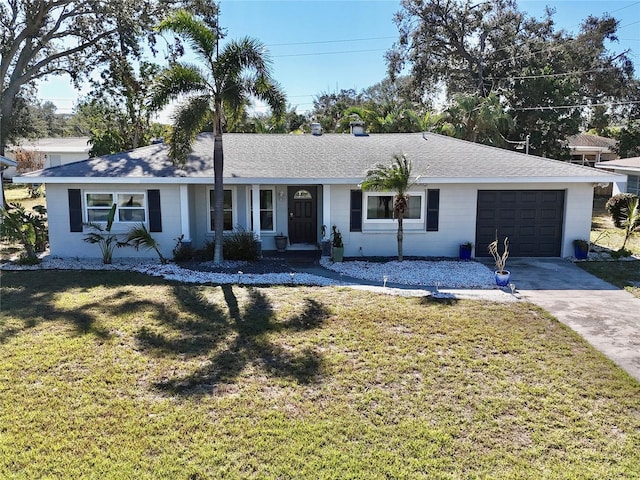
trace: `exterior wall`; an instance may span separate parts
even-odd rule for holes
[[[88,243],[84,241],[85,233],[81,232],[70,232],[68,190],[70,188],[92,191],[112,191],[116,192],[145,191],[149,189],[159,189],[162,215],[162,232],[153,232],[152,236],[160,245],[160,250],[165,257],[171,258],[176,240],[181,234],[179,186],[173,185],[126,185],[122,184],[106,186],[91,184],[76,184],[70,185],[46,184],[46,193],[51,255],[64,258],[76,257],[83,258],[101,258],[101,253],[98,245]],[[115,248],[113,257],[115,261],[119,257],[158,258],[154,250],[144,250],[136,251],[133,247]],[[128,228],[118,228],[114,225],[112,232],[118,234],[122,239]]]
[[[459,253],[459,244],[469,241],[475,242],[476,228],[477,190],[565,190],[565,206],[562,248],[562,257],[573,255],[572,241],[577,238],[589,238],[592,214],[593,188],[592,184],[506,184],[497,183],[479,185],[457,184],[430,185],[412,189],[412,192],[426,192],[427,188],[440,189],[439,229],[435,232],[428,232],[424,223],[404,224],[403,255],[408,256],[447,257],[457,257]],[[342,233],[345,246],[345,256],[397,256],[397,222],[392,222],[387,226],[368,226],[363,222],[362,232],[350,232],[350,190],[358,187],[354,186],[331,186],[331,214],[332,224],[337,226]]]

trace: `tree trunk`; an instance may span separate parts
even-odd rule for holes
[[[397,236],[398,256],[398,261],[403,262],[403,212],[398,212],[398,227]]]
[[[221,120],[222,114],[222,103],[220,99],[215,99],[214,122],[214,150],[213,155],[214,177],[214,209],[215,213],[214,224],[214,230],[215,234],[214,243],[214,264],[218,264],[222,263],[224,259],[223,252],[224,230],[224,194],[223,171],[224,164],[222,134],[222,124]]]

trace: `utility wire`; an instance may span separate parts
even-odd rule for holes
[[[575,105],[549,106],[528,107],[510,108],[508,110],[517,111],[543,111],[548,110],[569,109],[586,107],[605,106],[618,106],[627,105],[640,104],[640,101],[628,101],[624,102],[616,102],[598,103]]]

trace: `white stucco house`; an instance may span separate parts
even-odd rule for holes
[[[627,176],[626,184],[619,183],[614,185],[613,190],[613,194],[624,193],[633,193],[640,196],[640,157],[633,157],[627,158],[600,162],[595,165],[598,168],[610,171]]]
[[[275,250],[274,237],[281,232],[289,237],[290,247],[316,245],[321,239],[321,227],[336,225],[343,234],[346,256],[394,256],[397,252],[396,236],[397,224],[392,217],[392,193],[363,192],[359,187],[368,169],[377,164],[391,164],[393,155],[404,154],[412,161],[414,175],[419,177],[410,191],[409,210],[404,222],[404,253],[408,256],[457,256],[459,244],[470,241],[476,245],[475,256],[487,256],[487,246],[497,235],[510,237],[511,256],[572,256],[572,240],[589,237],[594,185],[626,179],[604,171],[467,142],[437,134],[402,134],[352,135],[346,134],[300,135],[224,134],[224,170],[225,196],[224,221],[226,230],[237,228],[252,231],[261,239],[263,250]],[[197,248],[213,238],[213,135],[201,134],[184,168],[172,165],[166,145],[160,144],[46,169],[14,178],[14,182],[46,184],[51,254],[62,257],[99,257],[99,249],[83,241],[85,234],[84,222],[104,220],[111,203],[119,205],[113,231],[126,232],[131,225],[144,222],[161,246],[164,254],[169,257],[180,234]],[[137,254],[152,256],[152,252],[141,251]],[[127,248],[126,257],[136,253]]]
[[[88,158],[91,146],[88,142],[90,137],[53,137],[49,138],[44,138],[32,141],[28,140],[23,141],[20,145],[12,145],[8,146],[6,156],[14,160],[16,151],[20,149],[37,153],[41,156],[44,163],[44,168],[52,167],[83,160]],[[12,178],[16,175],[15,166],[5,172],[5,178]]]

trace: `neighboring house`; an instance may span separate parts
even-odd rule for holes
[[[13,160],[0,155],[0,208],[4,207],[5,203],[4,188],[4,175],[6,167],[14,167],[18,164]]]
[[[640,196],[640,157],[634,157],[630,158],[620,159],[598,163],[594,166],[620,174],[627,175],[627,180],[626,185],[622,184],[614,184],[613,194],[624,193],[624,192],[633,193]]]
[[[406,256],[457,257],[459,244],[472,240],[476,246],[476,256],[488,256],[487,246],[497,235],[510,238],[512,256],[571,256],[573,239],[589,237],[594,185],[623,180],[627,178],[595,169],[463,141],[439,134],[380,134],[367,136],[343,134],[297,135],[224,134],[225,188],[224,223],[227,230],[237,228],[256,232],[264,250],[275,250],[275,235],[288,234],[290,247],[318,244],[322,226],[337,226],[343,235],[346,256],[395,256],[397,223],[393,218],[392,193],[362,192],[358,186],[370,168],[379,163],[390,165],[393,155],[404,154],[413,162],[413,176],[420,176],[410,191],[409,208],[404,220],[404,252]],[[86,231],[84,221],[104,221],[112,202],[118,205],[113,231],[124,232],[131,226],[143,221],[169,258],[180,234],[198,248],[213,238],[213,135],[203,134],[199,136],[184,168],[174,166],[168,156],[168,146],[160,144],[34,172],[15,178],[14,182],[46,184],[51,254],[62,257],[100,257],[98,248],[83,241]],[[119,255],[136,255],[130,248]],[[152,252],[137,252],[139,256],[153,256]]]
[[[22,144],[7,147],[6,156],[15,160],[15,154],[17,150],[22,150],[34,152],[42,156],[44,161],[43,168],[53,167],[87,159],[91,147],[88,143],[89,137],[56,137],[52,138],[45,138],[33,141],[25,140]],[[13,178],[16,174],[15,168],[11,167],[5,173],[5,178]]]
[[[596,163],[616,159],[618,154],[615,151],[617,140],[592,134],[583,133],[567,137],[567,142],[571,155],[571,163],[593,167]]]

